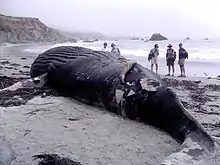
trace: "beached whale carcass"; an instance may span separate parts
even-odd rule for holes
[[[112,112],[116,113],[133,120],[137,119],[143,122],[150,124],[168,132],[174,138],[182,144],[181,148],[171,155],[160,164],[206,164],[214,156],[218,150],[218,145],[206,132],[201,126],[184,108],[173,92],[169,89],[163,86],[163,82],[159,76],[137,63],[131,62],[123,58],[118,59],[107,52],[95,51],[87,48],[67,46],[62,46],[53,48],[42,53],[36,58],[31,67],[31,77],[35,78],[44,74],[46,75],[46,84],[53,88],[57,89],[63,95],[72,97],[83,102],[88,104],[101,106]]]

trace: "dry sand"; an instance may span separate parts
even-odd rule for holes
[[[153,127],[125,119],[100,109],[82,104],[74,100],[66,98],[54,96],[50,96],[43,98],[38,96],[31,99],[23,105],[17,104],[19,106],[4,107],[6,100],[0,98],[0,110],[1,114],[0,124],[8,142],[15,153],[16,159],[12,164],[15,165],[33,165],[38,163],[32,160],[32,156],[43,152],[50,153],[57,153],[60,155],[67,156],[84,164],[94,165],[99,164],[107,164],[128,165],[133,164],[137,165],[146,164],[154,165],[159,163],[167,156],[178,148],[179,144],[165,133]],[[220,80],[192,78],[183,79],[172,77],[164,78],[165,83],[173,89],[188,110],[206,129],[212,136],[220,137]],[[28,46],[19,46],[17,47],[8,47],[4,49],[4,54],[0,59],[0,74],[15,77],[27,77],[29,68],[23,66],[30,66],[37,54],[28,54],[21,51]],[[5,82],[1,84],[5,87],[12,84]],[[6,95],[0,97],[6,99]]]
[[[1,125],[4,125],[4,132],[8,140],[16,154],[16,159],[13,165],[30,164],[35,164],[32,160],[32,156],[41,152],[56,153],[75,159],[83,164],[119,164],[123,165],[134,164],[153,164],[158,163],[176,149],[178,145],[171,137],[160,131],[149,126],[123,119],[114,115],[80,103],[75,101],[60,97],[50,97],[42,98],[36,97],[25,105],[14,107],[1,108]]]

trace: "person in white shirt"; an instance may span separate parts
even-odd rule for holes
[[[159,51],[159,47],[157,43],[156,45],[155,43],[154,48],[151,49],[149,54],[148,59],[151,63],[151,69],[153,72],[153,67],[155,64],[156,68],[156,73],[158,73],[158,61]]]
[[[111,53],[115,56],[119,58],[120,58],[121,54],[119,48],[118,49],[114,43],[112,43],[111,46],[112,48]]]
[[[109,52],[109,51],[107,47],[107,43],[105,42],[103,45],[105,46],[100,50],[103,51]]]

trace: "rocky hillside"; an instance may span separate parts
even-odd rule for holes
[[[54,42],[54,41],[58,42],[62,42],[70,40],[75,41],[72,36],[67,36],[63,34],[59,31],[52,28],[48,27],[37,18],[21,17],[6,16],[0,14],[0,42],[20,43],[33,42]]]

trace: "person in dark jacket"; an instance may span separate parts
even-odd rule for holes
[[[181,75],[178,77],[186,77],[185,72],[185,59],[187,58],[188,60],[188,52],[183,48],[183,44],[181,42],[179,45],[179,58],[178,63],[180,67],[180,69]]]
[[[176,59],[176,53],[172,47],[172,45],[170,44],[166,47],[168,47],[166,55],[166,59],[168,68],[168,72],[167,76],[170,76],[170,67],[172,67],[172,76],[174,76],[175,69],[174,68],[174,63]]]

